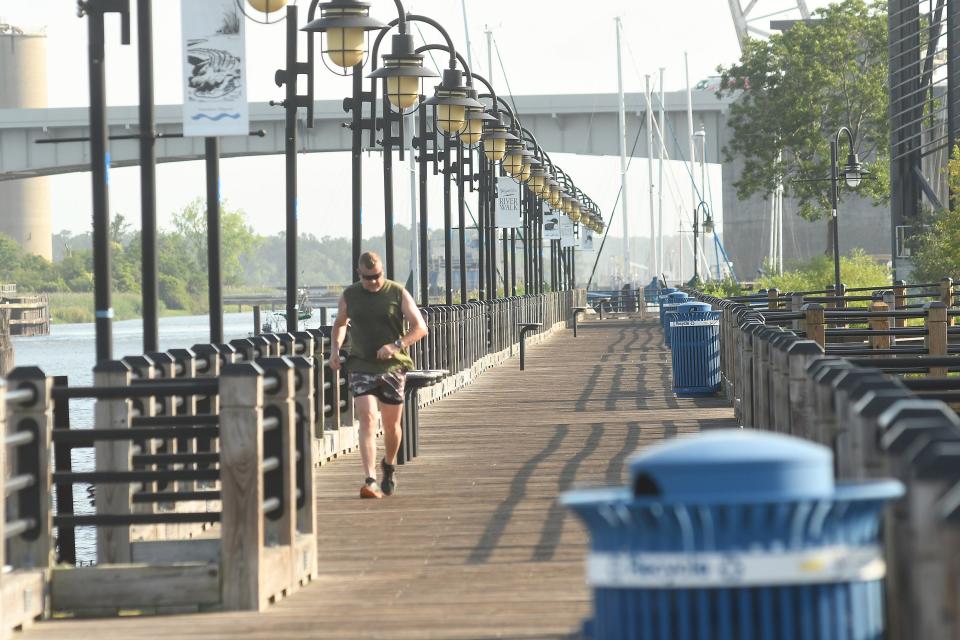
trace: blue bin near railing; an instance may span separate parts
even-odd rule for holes
[[[750,639],[759,640],[880,640],[884,634],[883,578],[886,571],[879,536],[883,505],[903,493],[903,485],[894,479],[834,484],[832,455],[829,448],[785,435],[747,430],[718,430],[659,444],[630,459],[630,486],[571,491],[560,500],[584,522],[591,536],[586,578],[593,591],[594,616],[584,624],[584,636],[593,640],[641,639],[645,640]]]
[[[661,295],[659,309],[661,327],[666,334],[666,313],[675,310],[677,305],[686,302],[689,298],[687,294],[683,292],[675,291],[665,295]],[[665,336],[665,341],[668,339]]]
[[[675,310],[668,313],[666,319],[667,327],[665,333],[672,351],[672,366],[673,392],[678,395],[688,396],[695,395],[712,395],[719,390],[721,380],[720,361],[720,323],[721,311],[711,311],[710,304],[698,302],[688,302],[677,305]]]
[[[661,286],[660,282],[657,278],[653,278],[650,283],[643,288],[644,300],[645,304],[656,304],[661,293]]]

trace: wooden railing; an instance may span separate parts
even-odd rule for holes
[[[313,579],[318,563],[313,468],[357,447],[357,428],[346,378],[329,367],[330,342],[323,329],[290,334],[263,334],[222,344],[208,344],[104,362],[95,368],[93,387],[75,387],[32,366],[14,369],[0,390],[0,422],[6,435],[0,478],[6,478],[5,522],[0,524],[7,540],[6,562],[13,570],[0,575],[3,598],[1,625],[6,631],[48,614],[115,614],[121,610],[162,613],[207,610],[260,610]],[[414,393],[414,408],[445,396],[516,352],[522,324],[541,324],[529,339],[536,341],[572,323],[572,309],[583,304],[582,290],[424,309],[430,337],[411,350],[417,367],[446,370],[441,380]],[[78,527],[95,527],[96,564],[78,562],[75,533]],[[71,421],[71,401],[95,399],[93,425]],[[93,486],[93,512],[74,509],[74,487]],[[94,470],[74,470],[72,452],[82,449],[93,450]],[[409,411],[404,433],[416,434],[416,411]],[[406,448],[401,462],[409,462],[416,454],[416,446]]]
[[[725,391],[742,426],[787,433],[824,444],[833,449],[838,477],[848,479],[897,476],[907,487],[907,495],[888,513],[886,527],[888,573],[888,639],[960,638],[960,574],[955,563],[960,551],[960,417],[960,378],[946,374],[960,370],[960,328],[953,327],[955,295],[951,280],[937,285],[901,285],[859,297],[860,309],[842,305],[838,297],[850,302],[852,296],[831,296],[829,309],[811,300],[824,292],[786,296],[776,293],[727,300],[693,293],[724,313],[721,328],[721,366]]]

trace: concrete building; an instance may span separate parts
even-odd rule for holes
[[[48,107],[47,84],[47,35],[40,33],[28,33],[12,25],[0,23],[0,108],[44,108]],[[46,176],[0,181],[0,233],[10,236],[28,251],[48,259],[52,259],[51,218],[51,201],[49,181]]]

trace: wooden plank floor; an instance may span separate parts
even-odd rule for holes
[[[590,612],[590,594],[584,582],[585,531],[556,501],[560,492],[576,486],[624,484],[626,459],[633,451],[663,439],[708,428],[734,426],[732,411],[722,399],[675,399],[670,392],[669,352],[663,347],[656,321],[606,319],[584,323],[576,340],[568,330],[527,351],[527,371],[519,372],[516,360],[482,376],[478,383],[421,411],[421,456],[412,464],[400,468],[398,494],[382,501],[362,501],[357,497],[362,478],[357,455],[327,466],[318,473],[320,576],[314,583],[261,614],[228,613],[40,623],[25,635],[29,638],[264,638],[382,638],[386,639],[573,638]]]

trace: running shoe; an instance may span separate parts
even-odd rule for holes
[[[366,478],[364,485],[360,488],[360,497],[367,499],[379,499],[383,497],[383,493],[375,478]]]
[[[393,465],[386,463],[385,458],[381,460],[381,467],[383,474],[381,485],[383,495],[389,496],[393,495],[396,489],[397,483],[395,472],[396,465]]]

